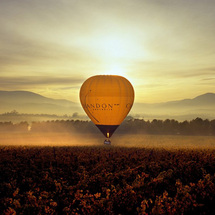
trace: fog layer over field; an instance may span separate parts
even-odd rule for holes
[[[157,148],[170,148],[174,149],[183,148],[195,149],[200,148],[202,149],[207,148],[215,148],[215,136],[194,136],[160,135],[152,135],[130,134],[116,134],[111,138],[112,146],[129,147],[134,147]],[[100,134],[96,135],[85,134],[87,135],[80,134],[64,133],[49,132],[45,133],[28,132],[30,133],[0,133],[0,145],[10,145],[17,146],[21,145],[30,146],[94,146],[102,146],[105,139],[105,137]]]

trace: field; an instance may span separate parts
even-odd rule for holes
[[[0,133],[0,213],[5,214],[215,214],[214,204],[215,200],[215,137],[207,136],[124,135],[115,135],[112,139],[112,146],[103,146],[103,136],[87,135],[83,136],[65,133]]]

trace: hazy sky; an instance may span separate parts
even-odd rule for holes
[[[145,102],[150,103],[188,98],[192,98],[200,94],[208,92],[215,92],[215,0],[210,0],[0,0],[0,90],[29,90],[53,98],[63,98],[79,102],[79,90],[83,81],[91,76],[99,74],[117,74],[125,76],[134,85],[136,96],[135,102]]]

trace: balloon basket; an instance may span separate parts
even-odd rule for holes
[[[105,139],[104,144],[107,145],[111,145],[111,143],[110,139]]]

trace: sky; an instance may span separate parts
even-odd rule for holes
[[[215,44],[214,40],[215,30],[215,0],[209,0],[33,0],[0,0],[0,90],[28,90],[52,98],[61,98],[79,102],[79,91],[82,84],[89,77],[101,74],[113,74],[125,76],[134,86],[135,94],[135,102],[142,103],[155,103],[194,97],[204,93],[211,92],[215,93]]]

